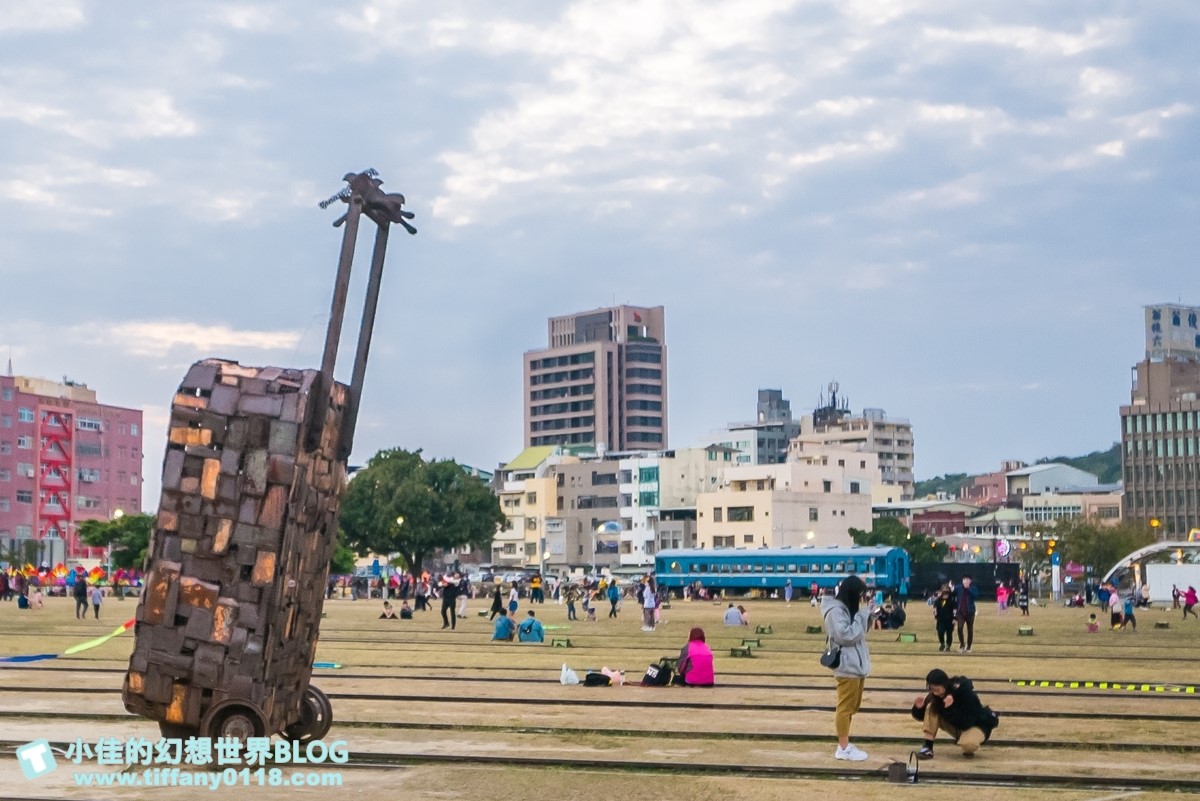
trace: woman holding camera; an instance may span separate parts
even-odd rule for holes
[[[824,628],[831,642],[840,648],[840,664],[833,670],[837,681],[837,696],[835,723],[838,745],[835,755],[836,760],[863,761],[868,758],[868,754],[849,742],[852,717],[860,709],[865,679],[870,673],[870,661],[866,638],[874,608],[865,583],[856,575],[851,575],[842,582],[835,596],[825,596],[822,605]]]

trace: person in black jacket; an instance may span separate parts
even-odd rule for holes
[[[989,739],[993,730],[998,724],[998,716],[988,707],[984,706],[975,692],[971,680],[963,676],[949,677],[942,669],[933,669],[926,677],[928,693],[915,699],[911,712],[914,719],[923,722],[924,744],[917,754],[918,759],[929,759],[934,757],[933,743],[939,729],[953,737],[965,757],[972,758],[981,745]]]
[[[953,646],[953,633],[955,614],[955,604],[948,586],[943,586],[934,602],[934,612],[936,628],[939,641],[939,651],[951,651]]]

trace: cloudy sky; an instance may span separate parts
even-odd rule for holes
[[[545,345],[546,317],[623,302],[667,307],[671,446],[690,446],[727,421],[752,417],[758,387],[781,387],[796,409],[812,408],[823,385],[836,377],[855,407],[880,407],[915,424],[918,476],[993,469],[1001,459],[1084,453],[1118,440],[1117,405],[1128,401],[1129,369],[1143,355],[1142,305],[1167,300],[1200,304],[1198,5],[1191,1],[1067,3],[931,0],[625,0],[548,2],[109,2],[0,0],[0,347],[11,351],[16,373],[87,381],[105,401],[146,410],[146,506],[156,505],[167,402],[189,362],[220,355],[251,364],[318,365],[340,233],[316,203],[338,189],[344,172],[374,167],[417,215],[418,237],[394,233],[354,459],[397,445],[490,468],[521,450],[521,352]]]

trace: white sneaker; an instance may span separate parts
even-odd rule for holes
[[[835,752],[835,759],[859,762],[864,761],[868,759],[868,754],[851,743],[844,748],[838,747]]]

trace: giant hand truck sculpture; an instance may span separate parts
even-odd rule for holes
[[[340,199],[349,209],[334,225],[345,225],[321,371],[272,367],[256,368],[210,358],[192,365],[172,402],[159,512],[147,559],[147,582],[136,612],[136,640],[121,694],[127,711],[158,721],[164,736],[246,737],[279,734],[298,740],[322,739],[333,721],[330,699],[310,682],[348,457],[351,450],[380,287],[390,224],[397,223],[415,235],[402,195],[383,193],[375,170],[345,176],[347,187],[320,205],[323,209]],[[337,383],[333,377],[360,217],[364,214],[378,225],[351,384]]]

